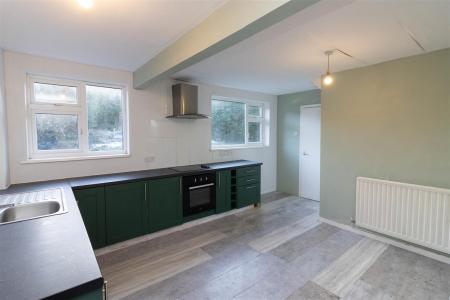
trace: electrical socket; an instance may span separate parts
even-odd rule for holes
[[[144,158],[144,162],[147,163],[151,163],[155,161],[155,157],[153,156],[148,156]]]

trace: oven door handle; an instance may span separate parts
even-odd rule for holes
[[[189,187],[189,190],[193,190],[207,187],[216,185],[214,183],[210,183],[208,184],[201,185]]]

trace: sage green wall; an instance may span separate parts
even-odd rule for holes
[[[277,113],[277,191],[285,192],[291,194],[297,195],[299,191],[299,143],[300,105],[320,104],[320,89],[298,93],[282,95],[278,96]]]
[[[367,67],[336,73],[334,85],[322,89],[321,190],[321,200],[320,213],[322,217],[342,223],[350,223],[350,219],[355,216],[355,202],[356,176],[363,176],[436,187],[450,188],[450,48],[427,54],[400,59]]]

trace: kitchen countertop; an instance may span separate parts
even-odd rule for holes
[[[13,185],[7,189],[0,191],[0,194],[20,193],[45,189],[62,188],[68,209],[68,213],[7,224],[0,226],[0,284],[1,298],[10,299],[68,298],[100,288],[104,282],[73,194],[72,189],[98,186],[106,184],[189,175],[211,171],[258,165],[263,163],[244,160],[233,161],[209,164],[209,168],[202,169],[199,165],[192,165],[194,170],[178,171],[168,168],[83,177],[61,180]]]
[[[64,181],[55,181],[51,182],[14,185],[4,191],[0,191],[0,194],[18,193],[55,188],[63,188],[68,213],[24,221],[0,225],[0,290],[2,299],[39,299],[51,296],[61,298],[66,298],[94,290],[101,287],[103,283],[102,276],[70,186]]]
[[[191,167],[196,170],[180,171],[176,171],[170,168],[154,169],[112,174],[91,176],[69,179],[68,180],[72,188],[76,189],[79,188],[93,187],[113,183],[120,183],[143,180],[144,179],[154,179],[175,176],[182,176],[196,174],[196,173],[213,172],[219,170],[224,170],[234,168],[258,165],[262,165],[263,163],[245,160],[238,160],[234,161],[222,162],[206,164],[211,168],[201,168],[201,164],[186,166]]]

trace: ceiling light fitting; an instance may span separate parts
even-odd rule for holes
[[[322,80],[323,84],[328,86],[332,84],[334,80],[330,73],[330,54],[331,56],[334,52],[331,50],[329,50],[324,52],[324,53],[327,57],[327,70],[325,75]]]
[[[93,8],[94,4],[94,1],[92,0],[77,0],[78,3],[81,7],[85,9],[89,9]]]

